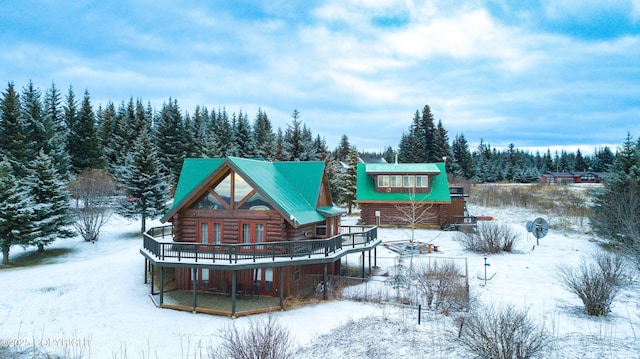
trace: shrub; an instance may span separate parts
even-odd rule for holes
[[[605,252],[601,252],[593,255],[590,263],[583,258],[580,265],[576,267],[572,267],[565,265],[560,266],[558,277],[562,285],[569,291],[577,295],[584,304],[587,315],[598,316],[605,316],[607,315],[614,300],[621,290],[630,283],[629,276],[623,257],[619,255]]]
[[[294,358],[297,350],[288,330],[282,326],[270,314],[267,321],[257,320],[258,321],[250,320],[249,326],[246,330],[242,331],[237,328],[235,324],[231,324],[220,330],[217,335],[222,341],[216,349],[209,347],[209,358],[216,358],[260,359],[285,359]]]
[[[419,293],[425,298],[427,306],[434,309],[439,310],[446,314],[452,309],[460,309],[464,307],[468,304],[468,289],[466,285],[465,278],[458,267],[452,261],[441,262],[435,262],[433,265],[425,263],[414,266],[411,274],[411,278]]]
[[[528,315],[527,310],[519,310],[512,306],[507,306],[498,308],[491,306],[482,306],[459,319],[458,336],[461,345],[471,354],[481,358],[503,359],[544,357],[544,353],[550,348],[549,336],[542,325],[538,327]]]
[[[511,252],[520,239],[518,235],[508,224],[493,221],[491,222],[479,222],[476,230],[463,232],[458,237],[466,249],[476,252],[483,253],[498,253],[502,251]]]

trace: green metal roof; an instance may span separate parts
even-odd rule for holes
[[[370,163],[366,164],[366,173],[378,173],[401,174],[437,174],[442,173],[435,163]]]
[[[286,219],[296,225],[311,223],[324,220],[323,215],[316,207],[321,188],[324,171],[324,162],[320,161],[306,162],[271,162],[259,160],[228,157],[215,159],[193,158],[185,159],[171,210],[161,219],[163,222],[167,220],[181,208],[202,186],[206,184],[217,171],[227,165],[250,184],[283,213]],[[290,219],[295,217],[295,221]]]
[[[356,201],[364,201],[362,202],[372,201],[407,202],[411,200],[411,193],[377,192],[374,178],[366,173],[405,173],[407,174],[414,173],[418,174],[423,173],[438,173],[430,176],[430,192],[425,194],[421,193],[414,194],[414,198],[421,201],[432,202],[450,202],[451,200],[448,183],[444,163],[414,164],[382,164],[383,167],[406,165],[404,169],[413,168],[436,168],[437,172],[403,171],[402,172],[376,171],[369,171],[370,164],[359,163],[357,169],[357,180]]]

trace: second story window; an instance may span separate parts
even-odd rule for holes
[[[419,175],[421,176],[416,176],[416,187],[425,188],[429,186],[428,181],[428,176],[424,175]]]

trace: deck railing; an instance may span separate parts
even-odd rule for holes
[[[289,258],[291,259],[319,255],[328,256],[346,247],[365,247],[377,239],[377,227],[351,226],[341,227],[339,235],[325,239],[316,239],[245,244],[209,244],[190,242],[173,242],[172,225],[150,228],[143,236],[143,248],[148,251],[160,260],[175,260],[179,261],[186,260],[198,262],[224,262],[233,264],[242,261],[255,261],[263,259]]]

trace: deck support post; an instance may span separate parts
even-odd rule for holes
[[[283,308],[284,300],[284,289],[283,291],[284,285],[284,267],[280,267],[279,269],[280,273],[280,297],[279,302],[281,309],[285,309]]]
[[[192,310],[194,314],[196,312],[197,300],[197,270],[198,269],[194,268],[192,270],[193,275],[192,273],[193,281],[192,280],[193,293],[193,301]]]
[[[365,279],[366,275],[365,270],[365,254],[366,253],[362,252],[362,279]]]
[[[369,250],[368,253],[368,271],[370,277],[372,273],[371,258],[371,250]]]
[[[324,282],[323,289],[323,300],[327,300],[328,298],[328,293],[327,289],[328,283],[328,276],[327,263],[324,263],[323,268],[323,284]]]
[[[154,273],[155,265],[151,265],[151,282],[150,280],[151,288],[151,293],[153,296],[154,292],[154,277],[155,271]]]
[[[164,267],[160,267],[160,293],[159,302],[161,307],[163,303],[164,286],[163,288],[164,282]]]
[[[378,246],[374,247],[374,267],[377,267],[377,247]]]
[[[144,269],[144,284],[147,284],[148,282],[147,278],[148,268],[148,260],[145,256]]]
[[[231,316],[235,318],[236,306],[236,301],[237,275],[236,270],[233,270],[231,274],[232,274],[231,293]]]

